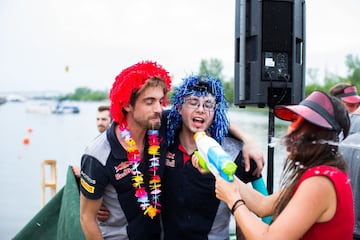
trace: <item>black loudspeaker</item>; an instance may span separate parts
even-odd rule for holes
[[[297,104],[304,98],[305,72],[305,0],[236,0],[235,44],[235,76],[234,103],[241,107],[248,105],[256,105],[260,107],[268,106],[273,107],[280,104]]]

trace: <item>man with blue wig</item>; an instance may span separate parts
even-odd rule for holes
[[[184,79],[183,83],[176,89],[172,98],[173,107],[167,114],[167,132],[168,150],[166,155],[163,188],[163,208],[162,215],[165,239],[229,239],[229,231],[230,212],[226,205],[218,200],[215,195],[215,177],[211,174],[202,174],[192,164],[191,157],[197,147],[193,137],[195,132],[205,131],[223,146],[228,153],[234,158],[238,167],[235,174],[246,183],[260,178],[260,174],[252,174],[257,165],[252,161],[250,170],[245,170],[242,149],[242,143],[229,136],[229,122],[227,115],[228,106],[220,80],[208,75],[201,76],[197,75],[192,75]]]

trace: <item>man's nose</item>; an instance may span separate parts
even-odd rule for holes
[[[198,111],[205,112],[204,103],[201,103],[201,101],[198,105],[197,109],[196,110]]]
[[[161,103],[159,102],[155,104],[154,109],[155,112],[160,112],[160,114],[163,110],[163,107]]]

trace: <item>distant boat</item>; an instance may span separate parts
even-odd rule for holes
[[[26,98],[22,96],[18,95],[8,95],[6,98],[7,102],[25,102],[26,100]]]
[[[4,97],[0,97],[0,105],[4,104],[5,102],[6,104],[6,98]]]
[[[31,113],[49,114],[50,114],[53,108],[53,107],[50,103],[46,102],[34,103],[36,102],[30,102],[32,103],[28,103],[26,107],[26,112]]]
[[[33,101],[35,102],[28,103],[26,109],[27,112],[30,113],[51,114],[49,113],[56,114],[76,114],[80,112],[80,108],[78,106],[65,104],[62,102],[55,103],[47,102],[41,102]]]
[[[54,109],[52,111],[53,114],[60,114],[75,113],[75,114],[80,112],[80,108],[77,106],[73,105],[65,104],[63,100],[59,100],[56,105]]]
[[[51,113],[58,114],[75,113],[79,113],[80,111],[79,107],[75,106],[67,105],[57,105],[55,109],[51,111],[53,112]]]

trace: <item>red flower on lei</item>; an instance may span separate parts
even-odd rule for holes
[[[159,198],[161,191],[161,180],[159,175],[157,175],[157,171],[159,167],[160,162],[159,158],[160,154],[159,151],[160,147],[159,138],[159,130],[148,130],[148,141],[149,145],[148,152],[151,157],[149,160],[149,170],[150,178],[149,183],[150,195],[150,199],[144,183],[143,174],[138,168],[142,160],[140,156],[140,151],[136,148],[136,143],[131,136],[131,132],[127,129],[123,127],[119,127],[120,129],[120,137],[124,139],[127,145],[127,149],[126,149],[129,161],[132,165],[132,175],[133,186],[135,189],[135,194],[140,204],[140,208],[144,211],[144,215],[148,215],[152,220],[156,215],[160,213],[160,209],[161,205],[159,202]]]

